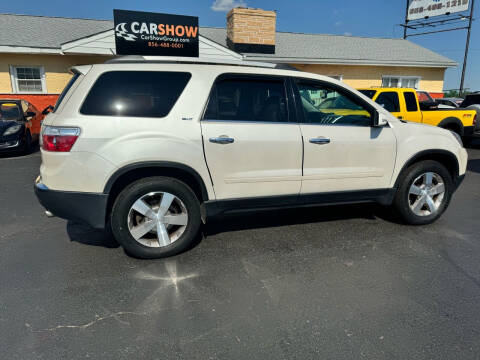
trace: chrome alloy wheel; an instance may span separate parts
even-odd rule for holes
[[[167,246],[179,239],[184,232],[188,222],[188,213],[184,204],[179,198],[172,194],[165,192],[152,192],[143,196],[134,202],[129,211],[127,220],[130,233],[134,239],[143,245],[150,247],[162,247]]]
[[[409,190],[408,199],[410,208],[416,216],[429,216],[435,214],[441,206],[445,193],[445,184],[441,176],[436,173],[428,172],[417,177],[413,182]]]

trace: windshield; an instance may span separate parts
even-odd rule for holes
[[[368,97],[372,100],[376,93],[376,90],[359,90],[359,92]]]
[[[21,117],[21,112],[19,107],[18,104],[12,103],[0,103],[0,120],[19,120]]]

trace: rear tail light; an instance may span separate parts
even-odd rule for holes
[[[65,127],[45,126],[42,133],[42,148],[47,151],[58,152],[69,152],[80,134],[80,129],[76,127]]]

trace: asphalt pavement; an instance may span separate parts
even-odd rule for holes
[[[0,358],[9,359],[287,359],[479,359],[480,350],[480,142],[469,150],[470,159],[467,176],[444,216],[435,224],[422,227],[400,225],[385,209],[372,205],[322,207],[228,216],[207,225],[204,239],[190,251],[172,258],[152,261],[140,260],[127,256],[109,235],[56,218],[46,218],[33,193],[33,182],[38,173],[40,158],[39,152],[25,157],[0,157]]]

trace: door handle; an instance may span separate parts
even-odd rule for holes
[[[209,140],[211,143],[224,144],[229,144],[234,143],[234,138],[231,138],[225,135],[220,135],[222,136],[209,138]]]
[[[311,142],[309,143],[322,145],[324,144],[328,144],[330,143],[330,139],[328,138],[322,137],[318,137],[316,138],[312,138],[308,141]]]

